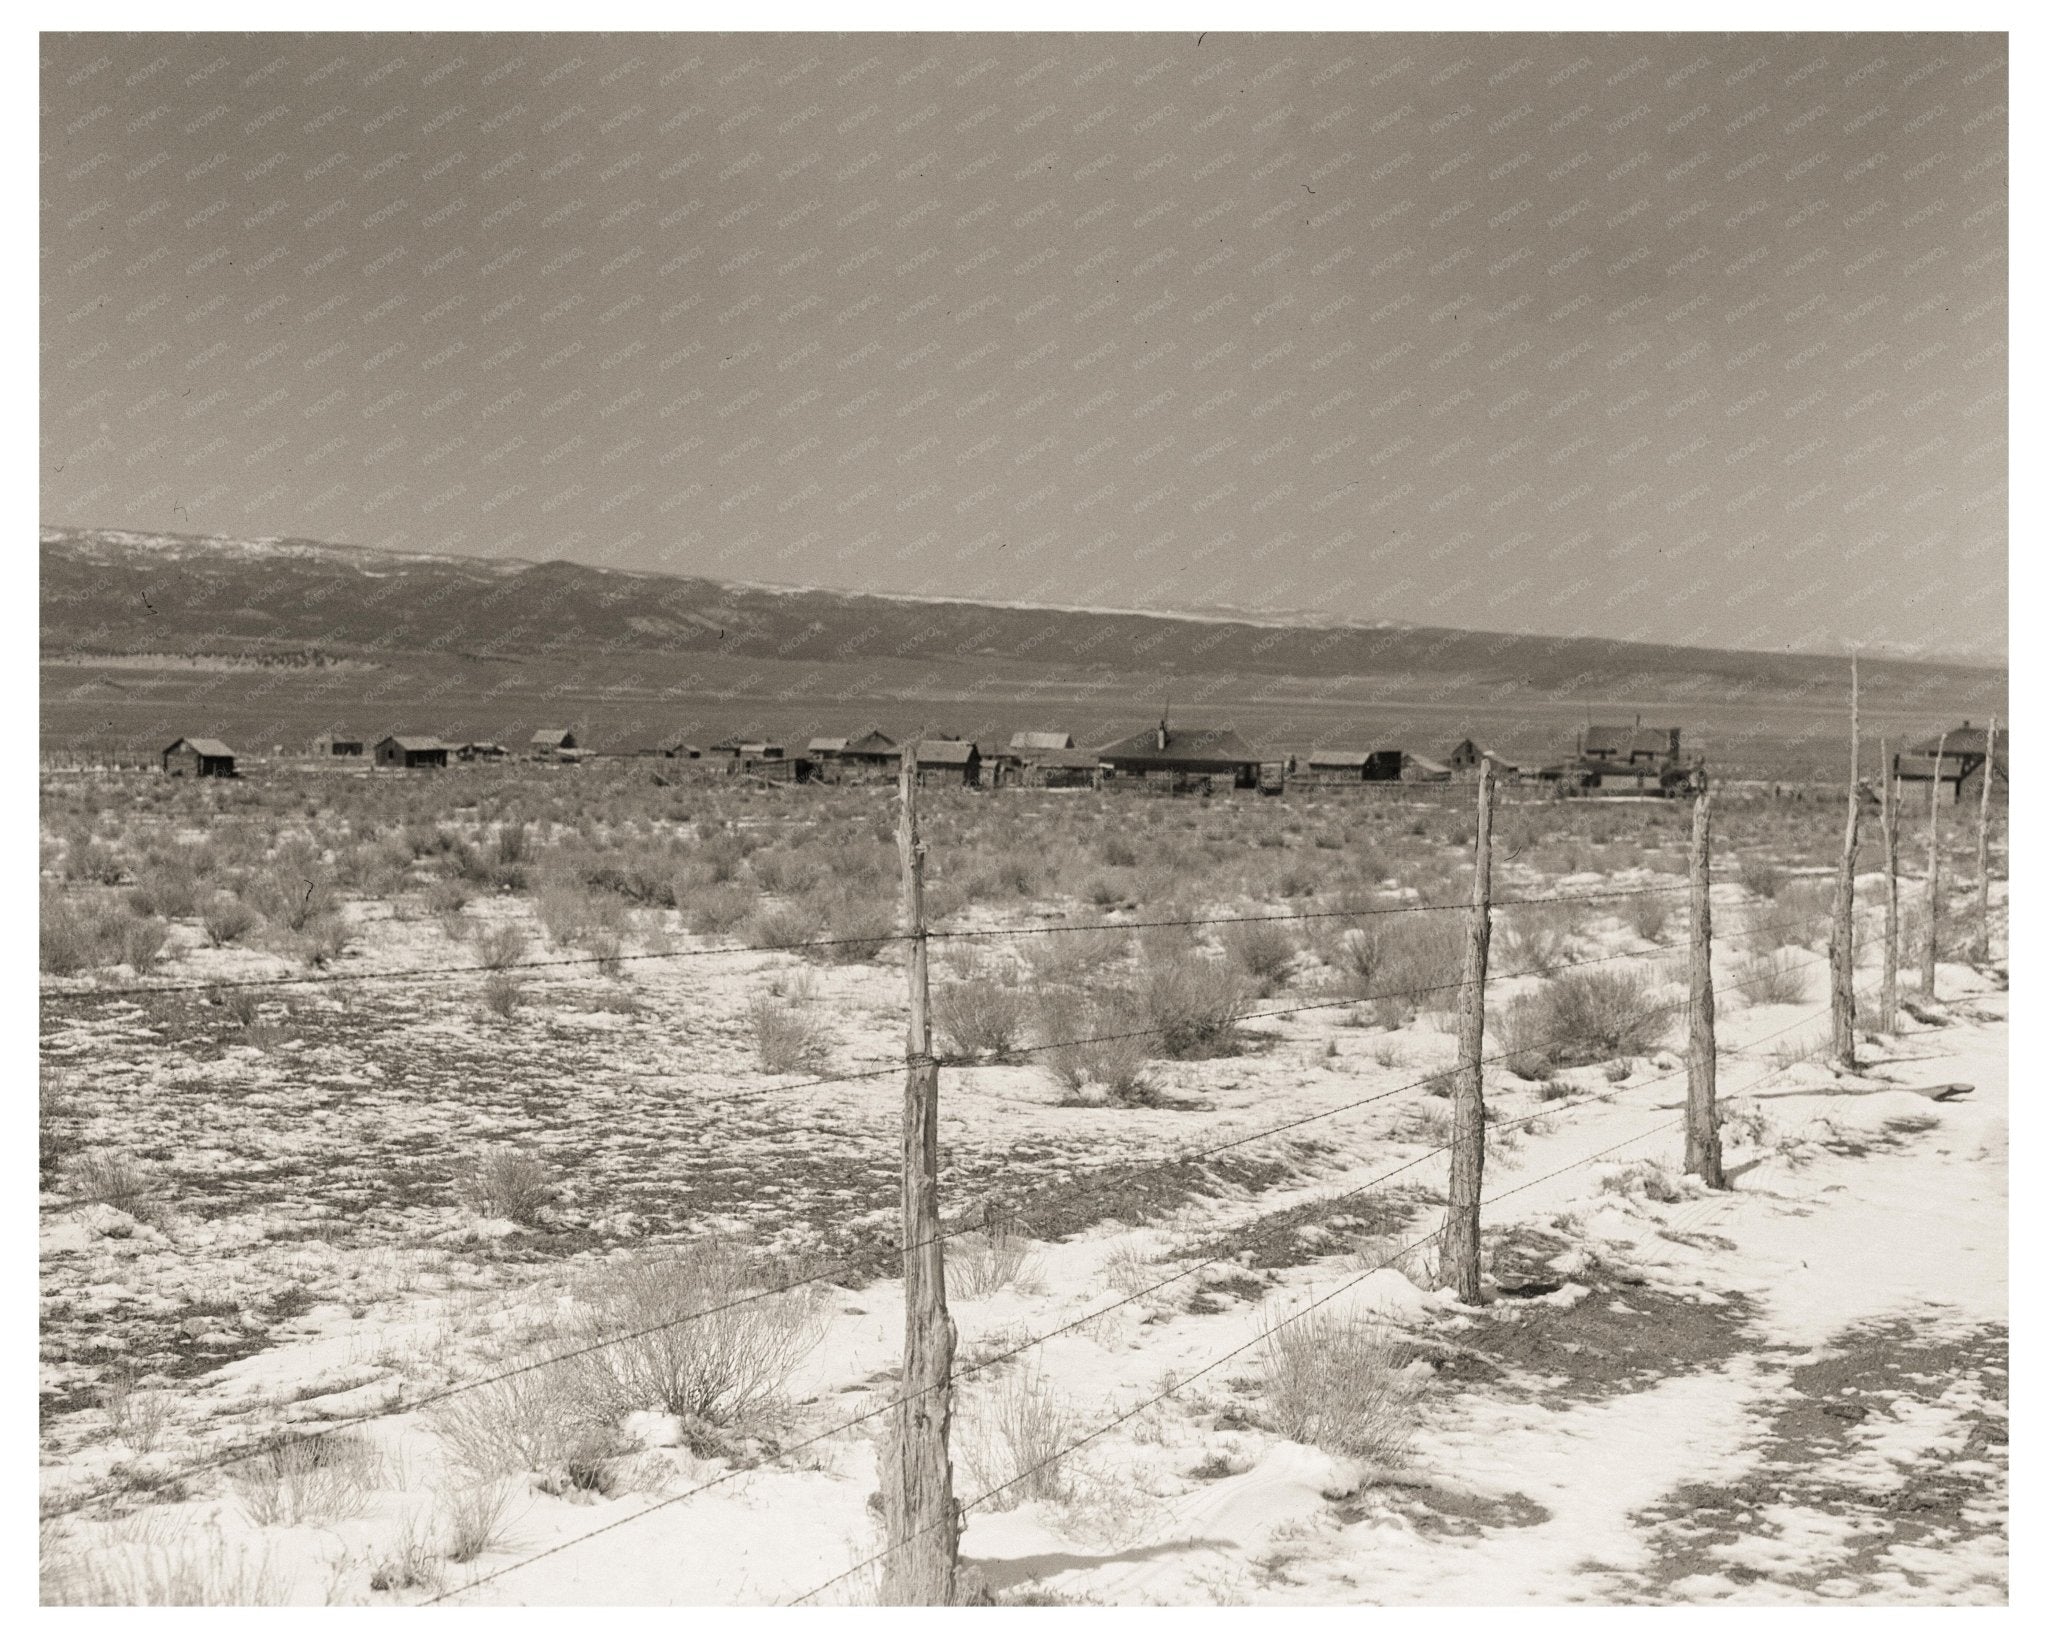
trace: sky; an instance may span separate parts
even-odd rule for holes
[[[46,524],[327,541],[919,595],[1105,607],[1311,611],[1326,617],[1772,649],[1873,648],[2002,659],[2007,615],[2007,45],[2002,35],[1234,35],[43,36],[40,511]]]

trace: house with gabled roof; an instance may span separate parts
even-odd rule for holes
[[[170,777],[193,777],[236,778],[236,753],[220,740],[212,738],[182,738],[161,752],[162,771]]]

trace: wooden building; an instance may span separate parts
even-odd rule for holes
[[[171,777],[236,778],[236,753],[220,740],[211,738],[182,738],[161,752],[162,772]]]
[[[1679,760],[1681,729],[1674,727],[1643,727],[1639,717],[1634,727],[1589,726],[1581,736],[1578,751],[1579,760],[1590,763],[1630,765],[1643,764],[1658,766]]]
[[[378,768],[399,769],[447,768],[451,747],[445,742],[433,737],[390,735],[379,741],[374,749],[374,762]]]
[[[973,741],[932,739],[915,742],[918,784],[958,784],[971,786],[980,784],[982,753]]]
[[[1452,749],[1448,758],[1448,766],[1454,774],[1476,774],[1483,760],[1491,759],[1497,777],[1514,775],[1519,772],[1518,765],[1487,746],[1481,744],[1468,736]]]
[[[1371,753],[1365,751],[1317,749],[1311,751],[1298,776],[1306,783],[1317,785],[1346,785],[1362,783],[1366,777],[1366,769]]]
[[[1893,755],[1893,776],[1906,784],[1935,782],[1952,788],[1952,801],[1962,802],[1967,788],[1973,798],[1981,798],[1981,782],[1988,766],[1994,797],[2009,790],[2009,729],[1999,728],[1994,735],[1965,721],[1961,726]]]
[[[511,755],[509,748],[498,742],[467,742],[455,747],[454,754],[458,761],[492,763],[501,762],[509,759]]]
[[[364,758],[367,749],[366,742],[359,738],[331,734],[318,737],[314,742],[314,755],[324,758]]]
[[[1173,728],[1163,720],[1158,726],[1100,748],[1096,755],[1116,779],[1158,782],[1173,790],[1252,789],[1257,787],[1261,757],[1234,730],[1219,728]]]
[[[529,740],[528,755],[534,760],[575,760],[581,748],[573,732],[569,730],[544,729],[536,731]]]

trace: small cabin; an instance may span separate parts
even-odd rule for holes
[[[182,738],[163,751],[161,761],[164,774],[173,777],[236,778],[236,753],[219,740],[210,738]]]
[[[374,750],[374,762],[377,767],[391,769],[426,769],[447,767],[451,747],[444,741],[426,736],[405,736],[391,735],[378,742]]]
[[[1365,751],[1316,749],[1311,751],[1306,761],[1305,770],[1306,782],[1314,784],[1360,784],[1368,777],[1366,770],[1371,754]]]
[[[545,729],[536,731],[531,737],[528,747],[529,758],[536,760],[574,760],[581,749],[573,731]]]
[[[314,752],[317,757],[362,759],[368,749],[363,739],[334,735],[322,735],[314,741]]]
[[[979,747],[973,741],[955,740],[928,740],[916,742],[917,780],[920,785],[955,783],[972,786],[979,784],[982,758]]]

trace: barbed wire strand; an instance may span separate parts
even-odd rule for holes
[[[1190,1267],[1182,1269],[1153,1285],[1016,1345],[1001,1353],[951,1372],[942,1382],[925,1387],[873,1408],[808,1438],[796,1445],[785,1447],[776,1454],[783,1456],[838,1435],[975,1374],[1008,1362],[1036,1346],[1091,1323],[1160,1289],[1235,1256],[1236,1252],[1220,1253]],[[587,1542],[599,1536],[704,1493],[745,1474],[759,1471],[764,1463],[757,1461],[729,1471],[675,1496],[661,1499],[627,1516],[617,1519],[509,1565],[473,1578],[459,1587],[447,1589],[421,1602],[433,1604],[472,1590]],[[1271,1333],[1275,1326],[1255,1337],[1251,1341],[1176,1383],[1175,1387],[1113,1420],[1048,1460],[1054,1461],[1127,1421],[1140,1412],[1239,1355]],[[1601,1158],[1668,1127],[1678,1125],[1682,1121],[1667,1121],[1651,1131],[1632,1138],[1494,1196],[1490,1204]],[[1371,1275],[1391,1266],[1444,1233],[1440,1228],[1407,1246],[1338,1288],[1320,1301],[1328,1301]],[[1351,1198],[1453,1147],[1454,1139],[1377,1176],[1336,1198],[1340,1200]],[[907,1545],[932,1528],[922,1531],[897,1543],[795,1599],[793,1603],[801,1603]],[[1040,1463],[964,1505],[970,1510],[1028,1477],[1047,1463]],[[1821,1016],[1826,1008],[1773,1033],[1781,1034]],[[1288,1317],[1287,1323],[1322,1304],[1318,1301]],[[1276,1214],[1264,1212],[1250,1225],[1253,1229]],[[1525,1118],[1525,1122],[1553,1112],[1540,1110]],[[1668,1079],[1684,1071],[1682,1067],[1658,1079]],[[1597,1094],[1577,1102],[1597,1101]],[[1632,1090],[1655,1083],[1647,1080]],[[1226,1231],[1233,1237],[1242,1230]],[[1751,1084],[1761,1084],[1768,1075]]]
[[[132,1478],[121,1487],[92,1492],[44,1510],[44,1517],[61,1517],[138,1490],[150,1491],[286,1447],[420,1410],[451,1398],[702,1319],[754,1302],[790,1293],[858,1269],[864,1260],[855,1256],[792,1280],[683,1316],[603,1338],[577,1348],[421,1394],[407,1401],[354,1418],[330,1422],[296,1435],[275,1434],[165,1474]],[[1036,1193],[1076,1189],[1089,1173],[1127,1169],[1140,1173],[1189,1166],[1231,1150],[1426,1087],[1462,1066],[1454,1061],[1419,1079],[1273,1126],[1147,1162],[1109,1161],[1041,1187]],[[1479,1059],[1481,1068],[1583,1039],[1572,1033],[1532,1045],[1521,1045]],[[986,1218],[973,1218],[905,1249],[916,1250],[981,1230]],[[1651,1018],[1671,1011],[1671,1003],[1660,1001],[1643,1010],[1639,1018]],[[905,1065],[893,1060],[876,1074],[894,1074]],[[1404,994],[1367,999],[1401,999]],[[1826,958],[1809,958],[1808,966]],[[1063,1045],[1093,1044],[1086,1040]]]

